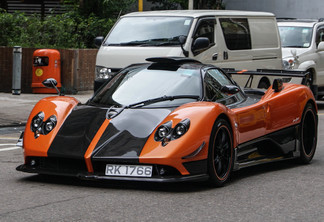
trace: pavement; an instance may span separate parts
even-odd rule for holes
[[[24,126],[26,123],[30,113],[37,102],[43,98],[51,96],[56,96],[56,94],[30,94],[22,93],[19,95],[14,95],[10,93],[0,93],[0,127]],[[80,91],[75,95],[65,95],[74,97],[80,101],[81,103],[85,103],[93,95],[93,91]]]

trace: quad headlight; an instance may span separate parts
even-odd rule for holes
[[[46,135],[53,130],[56,125],[57,121],[57,119],[55,115],[50,116],[44,123],[43,130],[44,135]]]
[[[42,134],[42,135],[46,135],[52,131],[55,127],[57,123],[57,119],[55,115],[50,116],[44,123],[44,119],[45,115],[44,112],[39,112],[38,114],[34,116],[31,122],[31,127],[30,125],[31,130],[34,134],[34,137],[37,138]]]
[[[174,130],[173,131],[172,137],[176,139],[184,135],[188,130],[190,125],[190,120],[188,119],[184,119],[186,120],[183,120],[175,126]]]
[[[154,136],[155,141],[161,141],[163,146],[165,146],[169,141],[180,138],[182,136],[189,130],[190,122],[190,120],[189,119],[185,119],[180,122],[173,128],[172,127],[172,121],[167,122],[158,127]]]
[[[167,138],[170,134],[170,133],[172,130],[172,121],[168,121],[170,122],[165,123],[159,127],[158,128],[155,134],[154,139],[157,141],[162,141]]]
[[[39,112],[36,116],[34,116],[31,122],[31,130],[34,132],[38,130],[41,130],[42,122],[43,124],[44,116],[45,116],[43,112]]]

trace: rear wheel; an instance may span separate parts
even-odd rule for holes
[[[301,144],[300,155],[300,159],[302,163],[309,163],[312,159],[315,153],[317,142],[317,117],[315,109],[313,105],[311,104],[307,104],[304,110],[301,122],[300,129],[300,140]]]
[[[232,169],[233,163],[233,148],[231,128],[228,122],[223,119],[220,119],[215,122],[211,136],[210,141],[208,157],[208,170],[210,178],[210,183],[214,186],[218,187],[223,185],[228,180]]]

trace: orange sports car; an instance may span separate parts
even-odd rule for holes
[[[296,158],[305,163],[310,162],[314,155],[317,142],[317,128],[318,124],[317,107],[311,90],[307,86],[283,83],[281,79],[276,79],[271,87],[265,91],[255,89],[242,89],[223,70],[211,65],[206,65],[188,58],[149,58],[149,63],[132,65],[120,71],[103,85],[86,104],[80,104],[74,97],[62,96],[49,97],[39,101],[30,114],[23,136],[24,164],[17,167],[18,171],[33,173],[74,176],[84,179],[100,179],[169,182],[196,180],[208,180],[213,186],[222,186],[229,178],[232,171],[249,166],[274,161]],[[55,79],[44,80],[44,85],[55,87]]]

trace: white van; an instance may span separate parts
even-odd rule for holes
[[[146,58],[150,57],[173,56],[189,57],[201,61],[202,63],[213,64],[222,68],[231,68],[243,70],[270,69],[282,69],[281,49],[279,36],[276,19],[272,13],[239,11],[215,10],[179,10],[177,11],[160,11],[136,12],[125,15],[120,18],[105,38],[99,37],[95,38],[95,43],[100,46],[97,56],[96,63],[96,71],[95,90],[106,79],[122,68],[133,63],[138,63],[145,62]],[[267,88],[270,84],[269,77],[263,76],[255,76],[252,87]],[[244,80],[235,76],[234,79],[240,84],[244,84],[247,78],[245,75]]]
[[[284,68],[288,70],[294,70],[309,71],[309,77],[304,84],[309,86],[312,90],[315,98],[319,99],[324,96],[324,23],[323,19],[317,20],[286,19],[285,19],[278,20],[279,33],[281,37],[282,47],[282,51]],[[300,79],[292,79],[291,82],[296,83],[300,83]]]

